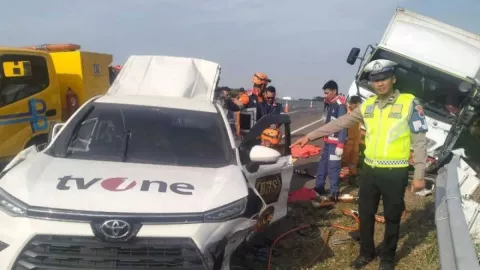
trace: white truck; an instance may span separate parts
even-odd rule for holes
[[[362,56],[359,56],[361,50],[356,47],[352,48],[346,62],[353,66],[357,59],[361,60],[357,74],[349,89],[348,96],[357,95],[364,99],[374,95],[374,91],[370,85],[363,70],[366,64],[377,59],[388,59],[399,64],[396,73],[397,81],[396,88],[405,93],[412,93],[423,102],[429,129],[427,134],[428,170],[433,170],[441,165],[452,149],[460,134],[477,119],[477,110],[480,104],[480,36],[438,21],[433,19],[398,7],[382,38],[376,46],[368,45]]]
[[[222,106],[213,99],[220,73],[220,64],[200,59],[163,56],[131,56],[106,94],[92,98],[77,110],[67,122],[55,125],[51,131],[48,145],[40,152],[33,146],[24,150],[6,166],[0,177],[0,269],[230,269],[230,258],[233,252],[249,234],[262,229],[286,215],[288,194],[293,171],[293,164],[290,152],[289,115],[272,115],[261,118],[237,146]],[[256,140],[264,129],[272,125],[284,125],[286,142],[283,153],[257,144]]]

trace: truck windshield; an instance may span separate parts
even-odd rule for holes
[[[17,54],[2,54],[0,57],[0,108],[29,97],[42,91],[50,85],[48,67],[45,57],[40,56]]]
[[[166,108],[162,108],[132,105],[124,105],[100,103],[95,103],[93,108],[75,129],[70,139],[66,154],[66,158],[108,161],[122,161],[134,163],[163,164],[167,165],[213,167],[230,165],[232,155],[228,140],[227,132],[220,116],[215,113]]]
[[[435,119],[446,122],[451,122],[455,113],[459,110],[463,101],[468,95],[473,85],[454,76],[440,71],[391,52],[381,49],[377,49],[372,56],[371,61],[378,59],[385,59],[393,61],[399,64],[396,73],[397,82],[394,87],[405,93],[411,93],[421,100],[424,105],[427,115]],[[366,74],[362,74],[359,81],[362,86],[373,92],[373,89],[368,82]]]

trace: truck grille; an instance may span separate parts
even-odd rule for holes
[[[61,236],[50,236],[40,235],[33,238],[26,246],[15,262],[12,270],[26,270],[63,269],[67,270],[94,269],[102,270],[113,269],[193,269],[205,269],[202,258],[196,246],[191,239],[155,238],[138,238],[131,242],[125,243],[113,243],[103,242],[93,237]]]

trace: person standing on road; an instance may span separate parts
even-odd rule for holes
[[[263,98],[264,101],[260,102],[258,108],[257,119],[259,119],[265,115],[272,114],[279,114],[283,113],[283,106],[281,103],[277,103],[276,100],[276,90],[274,86],[269,86],[265,88],[265,92]]]
[[[237,135],[236,129],[235,114],[233,113],[240,111],[244,107],[243,103],[239,100],[237,99],[231,98],[230,93],[231,89],[227,87],[221,87],[216,90],[219,91],[218,95],[218,99],[221,103],[223,108],[224,108],[228,121],[233,133]]]
[[[340,183],[341,159],[343,152],[343,147],[347,137],[347,129],[341,129],[324,138],[325,145],[319,162],[316,176],[315,191],[320,194],[325,194],[325,183],[327,175],[328,175],[330,187],[330,192],[329,199],[335,202],[338,200]],[[325,123],[328,123],[346,114],[347,110],[344,98],[338,94],[338,86],[336,82],[331,80],[325,84],[323,88],[325,96],[325,100],[329,103],[329,107],[326,118]]]
[[[323,109],[324,115],[323,113],[324,117],[325,117],[328,110],[329,104],[325,96],[324,99],[324,111]]]
[[[342,158],[342,167],[348,167],[348,177],[351,178],[355,177],[357,174],[357,170],[359,158],[359,149],[361,138],[361,126],[359,122],[348,129],[347,141],[344,148],[344,152]],[[348,102],[348,113],[350,113],[356,109],[357,107],[361,105],[362,101],[361,96],[351,96]]]
[[[257,108],[259,102],[263,102],[263,97],[265,89],[267,86],[271,81],[266,74],[261,72],[257,72],[252,76],[253,88],[250,90],[246,91],[245,95],[248,97],[248,103],[243,105],[247,108]]]
[[[393,88],[396,81],[394,74],[396,63],[388,60],[380,59],[371,62],[365,66],[364,71],[369,73],[369,78],[378,96],[368,98],[358,109],[310,133],[293,143],[292,146],[298,145],[302,146],[313,140],[352,126],[363,121],[366,127],[365,146],[365,163],[361,174],[359,194],[360,236],[360,254],[352,265],[356,269],[360,269],[366,266],[375,256],[374,241],[373,237],[374,233],[375,215],[378,208],[380,198],[382,196],[385,221],[384,245],[380,255],[380,269],[394,269],[395,254],[399,237],[399,230],[402,213],[405,209],[404,197],[406,188],[408,184],[408,170],[411,145],[414,152],[414,177],[411,187],[411,191],[420,190],[425,186],[424,177],[426,162],[426,134],[428,130],[422,106],[416,97],[410,94],[402,94]]]

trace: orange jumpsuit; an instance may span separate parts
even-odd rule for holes
[[[361,125],[362,124],[358,123],[348,129],[348,134],[347,141],[344,147],[344,151],[342,157],[342,167],[349,167],[349,175],[357,175],[357,169],[359,158],[359,147],[361,140]],[[347,112],[350,113],[350,110]]]

